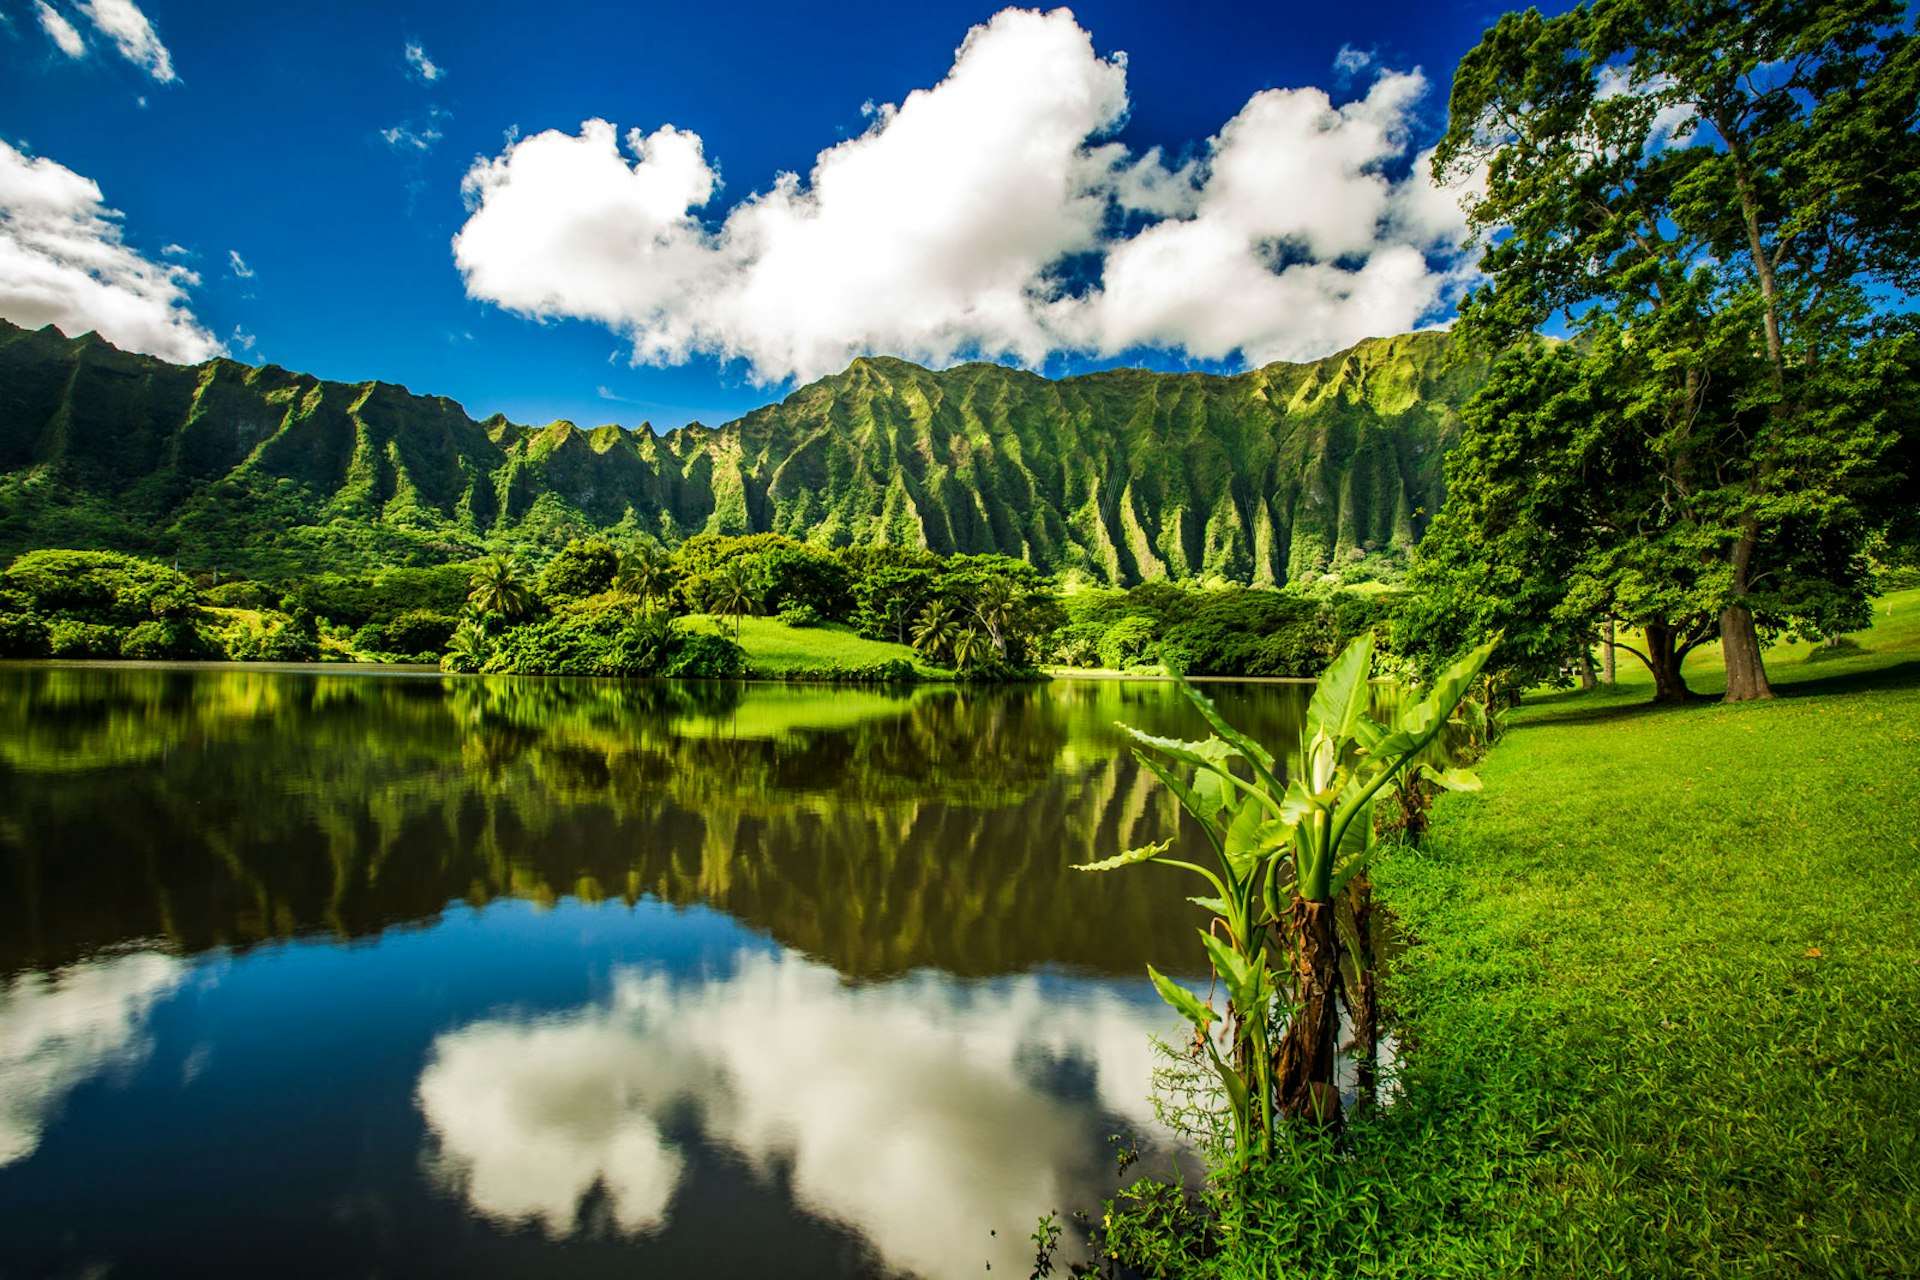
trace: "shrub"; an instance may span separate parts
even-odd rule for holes
[[[109,625],[77,621],[70,618],[61,618],[51,622],[48,627],[49,649],[51,656],[66,658],[110,658],[119,656],[121,648],[121,630]]]
[[[131,659],[155,660],[199,658],[210,655],[192,621],[182,618],[143,622],[124,634],[120,642],[120,656]]]
[[[703,633],[681,636],[664,670],[665,675],[677,678],[702,679],[728,679],[740,677],[746,669],[745,651],[730,638]]]
[[[49,630],[46,621],[35,614],[26,612],[0,612],[0,657],[13,658],[37,658],[47,656],[50,652]]]
[[[189,579],[164,564],[118,553],[63,550],[40,550],[22,554],[0,576],[0,588],[27,611],[80,623],[128,628],[152,619],[184,616],[194,605],[194,590]]]
[[[369,622],[353,634],[352,643],[355,648],[367,652],[407,655],[429,655],[436,658],[444,649],[460,621],[455,617],[425,610],[410,610],[386,620]]]
[[[791,604],[780,610],[776,617],[778,621],[790,627],[801,628],[817,626],[825,620],[819,612],[812,604]]]

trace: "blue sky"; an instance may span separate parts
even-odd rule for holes
[[[543,3],[257,5],[204,0],[7,0],[0,48],[0,316],[98,329],[121,344],[187,359],[211,350],[345,380],[386,379],[524,422],[719,423],[869,351],[947,364],[976,354],[1058,373],[1120,364],[1221,369],[1325,353],[1368,333],[1442,321],[1468,279],[1446,193],[1433,191],[1415,162],[1440,131],[1451,68],[1499,11],[1484,4],[1082,4],[1044,16],[978,4],[684,5]]]

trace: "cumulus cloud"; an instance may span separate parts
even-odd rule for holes
[[[1160,1133],[1150,1109],[1151,1034],[1172,1031],[1165,1006],[1099,990],[1069,1004],[1030,977],[967,985],[926,973],[892,984],[848,987],[831,968],[787,955],[742,953],[732,974],[679,983],[631,971],[618,974],[611,1002],[553,1019],[483,1021],[439,1036],[416,1093],[432,1135],[429,1166],[482,1215],[564,1236],[574,1231],[582,1199],[599,1186],[616,1225],[629,1232],[655,1231],[668,1222],[687,1158],[662,1132],[664,1118],[694,1115],[704,1142],[730,1150],[766,1178],[781,1170],[804,1209],[858,1229],[893,1270],[933,1277],[976,1275],[984,1253],[1007,1269],[1023,1263],[1021,1238],[1037,1213],[1099,1195],[1101,1140],[1118,1118],[1142,1133]]]
[[[861,353],[887,352],[942,365],[964,357],[1004,358],[1032,365],[1063,349],[1109,356],[1146,345],[1207,358],[1311,358],[1369,335],[1407,330],[1444,308],[1461,278],[1442,234],[1446,210],[1419,167],[1403,179],[1414,112],[1428,85],[1419,72],[1378,74],[1362,99],[1337,107],[1317,88],[1261,92],[1196,153],[1175,166],[1158,148],[1137,156],[1108,138],[1129,112],[1123,57],[1102,58],[1068,10],[1048,13],[1008,10],[970,31],[941,83],[870,111],[867,131],[820,152],[807,176],[786,173],[715,220],[699,217],[720,184],[699,136],[667,124],[649,133],[599,120],[510,141],[499,157],[478,159],[464,180],[470,215],[452,246],[469,295],[535,318],[587,318],[627,335],[635,363],[679,363],[701,353],[742,360],[761,383],[831,372]]]
[[[77,8],[92,24],[100,34],[108,38],[125,58],[145,71],[157,82],[170,83],[177,79],[170,54],[147,17],[131,0],[76,0]]]
[[[40,25],[59,50],[68,57],[76,59],[84,57],[87,51],[85,40],[70,21],[44,0],[36,0],[36,12]]]
[[[181,961],[156,953],[140,953],[77,965],[50,975],[29,972],[0,990],[0,1076],[8,1085],[0,1095],[0,1168],[31,1155],[64,1097],[77,1085],[109,1068],[137,1063],[146,1053],[145,1020],[152,1005],[178,985],[185,971]]]
[[[199,283],[199,276],[182,266],[151,261],[125,243],[119,212],[105,207],[98,184],[47,158],[29,156],[0,141],[0,316],[31,329],[51,323],[70,335],[93,330],[122,347],[189,364],[222,352],[221,344],[192,316],[185,290]]]
[[[433,62],[419,41],[408,41],[405,46],[405,59],[409,68],[409,74],[423,83],[431,84],[439,80],[446,74],[444,69]]]

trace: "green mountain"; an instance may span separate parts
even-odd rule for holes
[[[119,350],[93,333],[69,340],[52,326],[31,332],[0,321],[0,555],[40,546],[100,547],[178,558],[183,566],[263,574],[463,559],[493,548],[544,550],[590,530],[652,534],[671,545],[694,533],[775,531],[830,544],[921,544],[937,552],[1000,552],[1104,583],[1209,576],[1266,584],[1330,571],[1351,579],[1394,569],[1442,501],[1441,462],[1478,375],[1446,364],[1447,336],[1431,333],[1372,340],[1312,364],[1276,364],[1232,377],[1117,370],[1055,380],[982,362],[936,372],[897,359],[868,357],[718,429],[696,423],[668,432],[472,420],[457,403],[381,382],[347,384],[221,359],[186,367]]]

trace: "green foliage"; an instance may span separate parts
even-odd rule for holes
[[[739,644],[722,636],[705,633],[691,633],[681,638],[662,673],[669,677],[694,679],[733,679],[745,674],[746,656]]]
[[[36,614],[22,611],[0,612],[0,658],[36,658],[50,656],[51,641],[47,622]]]
[[[1144,846],[1079,869],[1101,872],[1149,861],[1194,871],[1213,892],[1195,902],[1217,915],[1216,928],[1201,931],[1202,944],[1229,1000],[1225,1017],[1150,968],[1156,989],[1196,1030],[1196,1043],[1209,1057],[1232,1115],[1235,1161],[1241,1167],[1272,1152],[1276,1105],[1302,1116],[1308,1106],[1338,1113],[1338,1094],[1331,1094],[1333,1021],[1310,1013],[1316,1003],[1332,1009],[1333,992],[1317,978],[1295,986],[1283,1044],[1274,1048],[1273,1001],[1284,989],[1269,963],[1269,952],[1300,956],[1303,973],[1338,978],[1343,948],[1351,948],[1351,927],[1319,937],[1301,903],[1330,907],[1374,852],[1373,797],[1432,746],[1491,651],[1492,641],[1474,650],[1440,676],[1423,699],[1406,702],[1386,726],[1368,715],[1374,641],[1370,631],[1353,642],[1322,675],[1308,708],[1300,753],[1300,775],[1283,781],[1273,753],[1226,724],[1211,701],[1181,680],[1182,688],[1214,732],[1203,741],[1184,741],[1150,735],[1123,724],[1139,761],[1161,779],[1205,835],[1213,856],[1210,867],[1171,857],[1172,841]],[[1433,775],[1452,790],[1477,786],[1472,776],[1452,770]],[[1229,1052],[1223,1056],[1210,1034],[1213,1022],[1223,1021]],[[1372,956],[1353,954],[1351,964],[1370,969]],[[1310,1073],[1304,1082],[1285,1078],[1292,1069]]]
[[[525,579],[517,563],[510,557],[495,554],[481,561],[472,571],[468,602],[480,617],[497,616],[510,624],[530,618],[537,610],[538,598]]]
[[[195,602],[192,584],[184,575],[155,562],[109,552],[61,550],[41,550],[19,555],[0,576],[0,595],[20,608],[48,618],[109,627],[131,627],[147,621],[188,616]]]
[[[541,598],[551,605],[579,600],[611,590],[621,570],[621,556],[610,543],[598,538],[589,540],[573,539],[545,565],[539,577],[536,589]]]
[[[542,619],[510,628],[501,635],[480,669],[489,673],[634,677],[661,674],[672,660],[679,636],[665,612],[614,604],[584,604]]]
[[[461,621],[457,617],[425,610],[410,610],[382,621],[370,622],[353,633],[353,644],[356,649],[369,653],[400,655],[409,660],[424,656],[437,661]]]
[[[1729,644],[1729,699],[1770,695],[1760,647],[1780,630],[1832,631],[1860,624],[1870,540],[1913,508],[1899,481],[1917,357],[1909,297],[1920,272],[1920,58],[1902,8],[1886,0],[1741,6],[1708,1],[1599,0],[1550,19],[1533,10],[1506,15],[1461,62],[1434,167],[1439,176],[1486,175],[1467,207],[1488,248],[1480,266],[1492,279],[1463,303],[1460,333],[1493,349],[1537,346],[1536,332],[1556,316],[1571,317],[1581,340],[1565,352],[1504,361],[1470,413],[1467,444],[1486,438],[1472,466],[1505,475],[1517,501],[1472,496],[1466,463],[1447,489],[1478,508],[1443,513],[1457,528],[1433,554],[1434,574],[1461,582],[1432,620],[1440,639],[1494,609],[1504,581],[1522,588],[1513,634],[1520,668],[1538,668],[1543,650],[1584,642],[1607,616],[1641,624],[1660,699],[1684,698],[1678,661],[1717,628]]]

